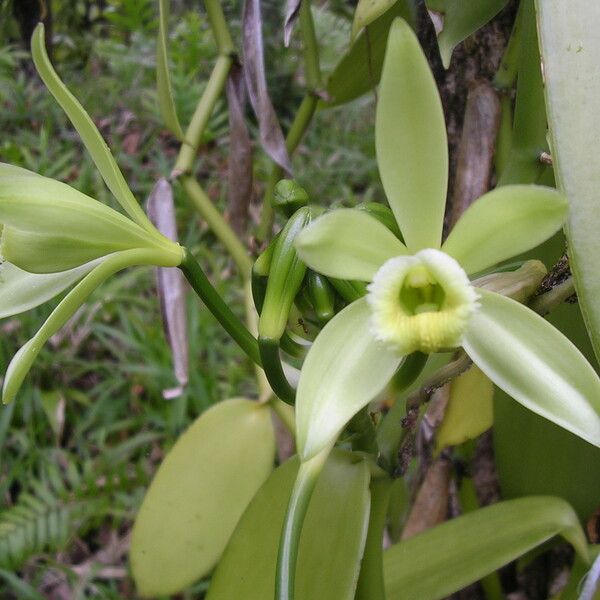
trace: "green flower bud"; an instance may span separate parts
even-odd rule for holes
[[[290,216],[298,210],[309,203],[309,197],[307,193],[296,181],[288,179],[283,179],[277,183],[274,190],[273,203],[274,207],[282,211],[286,216]]]

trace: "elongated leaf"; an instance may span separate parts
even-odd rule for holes
[[[365,462],[350,454],[334,451],[328,460],[316,486],[302,530],[296,579],[296,600],[352,600],[365,540],[369,513],[368,468]],[[275,586],[275,568],[280,536],[285,513],[298,468],[298,461],[295,457],[277,469],[257,494],[240,521],[212,579],[206,600],[230,600],[237,598],[248,600],[263,600],[273,598]]]
[[[44,43],[45,36],[44,26],[41,22],[36,28],[32,38],[32,55],[37,71],[50,92],[64,111],[79,134],[85,146],[92,158],[107,186],[124,209],[136,223],[151,233],[158,235],[133,195],[109,149],[92,120],[78,101],[62,82],[53,68],[47,55]]]
[[[176,397],[181,394],[188,381],[189,369],[189,348],[184,276],[179,269],[159,267],[157,271],[157,286],[164,329],[172,353],[175,376],[179,384],[178,388],[163,391],[163,395],[168,398]],[[171,186],[165,179],[160,179],[154,187],[149,197],[147,210],[151,220],[160,232],[166,237],[177,242],[177,232],[173,194]]]
[[[353,40],[359,31],[370,24],[390,9],[396,0],[359,0],[355,10],[352,28],[352,38]]]
[[[407,598],[440,599],[479,579],[557,535],[561,535],[574,546],[577,552],[587,561],[588,557],[587,545],[576,515],[570,506],[563,499],[541,496],[502,502],[454,519],[391,547],[384,553],[384,570],[387,600],[398,600]]]
[[[106,258],[104,257],[67,271],[49,274],[33,274],[22,270],[10,263],[6,262],[0,264],[0,319],[24,312],[42,304],[59,294],[78,281]]]
[[[184,136],[177,114],[173,95],[169,70],[167,43],[168,35],[169,5],[169,0],[159,0],[159,28],[157,40],[156,74],[158,102],[161,114],[166,126],[178,139],[183,140]]]
[[[369,24],[367,30],[360,32],[353,42],[350,48],[341,58],[327,82],[327,106],[334,106],[351,101],[371,90],[379,83],[390,26],[395,18],[401,17],[412,23],[412,14],[409,3],[405,0],[398,0],[378,18]]]
[[[444,26],[438,37],[439,49],[445,69],[449,67],[453,50],[459,43],[471,35],[495,16],[506,4],[508,0],[478,0],[474,2],[466,2],[462,0],[447,0],[444,4],[445,11],[444,16]]]
[[[283,134],[270,98],[267,87],[264,64],[261,9],[259,0],[245,0],[242,23],[243,37],[244,72],[249,98],[259,124],[261,143],[264,149],[272,159],[276,163],[289,173],[291,172],[291,165]]]
[[[366,212],[350,209],[339,209],[321,216],[298,235],[296,242],[296,247],[302,260],[314,270],[328,276],[343,279],[370,281],[385,261],[396,256],[408,254],[406,247],[380,222]]]
[[[383,186],[407,246],[411,252],[426,248],[436,248],[440,246],[448,177],[448,163],[447,140],[442,106],[435,82],[417,38],[405,21],[398,19],[391,26],[382,74],[376,117],[376,154]]]
[[[134,525],[130,555],[132,569],[139,592],[144,596],[170,595],[183,589],[206,574],[215,566],[247,505],[271,472],[275,453],[275,439],[268,407],[239,397],[219,403],[200,416],[175,444],[161,465],[147,493]]]
[[[442,247],[443,251],[458,260],[467,273],[478,272],[516,255],[536,247],[560,229],[566,217],[568,207],[564,196],[552,188],[537,186],[514,185],[500,187],[484,195],[467,209],[458,221]]]
[[[568,197],[570,208],[566,231],[569,244],[569,256],[581,308],[596,355],[600,361],[600,277],[598,258],[599,246],[600,212],[598,208],[598,190],[600,186],[600,158],[596,153],[585,152],[596,144],[599,134],[598,112],[594,100],[600,96],[600,78],[597,74],[597,57],[600,52],[600,38],[597,34],[597,24],[600,20],[600,4],[574,0],[566,8],[564,2],[557,0],[547,0],[536,3],[538,16],[552,152],[559,187]]]
[[[383,390],[402,361],[401,357],[376,340],[371,334],[370,311],[367,300],[363,298],[352,303],[332,319],[320,333],[309,351],[301,372],[296,401],[297,421],[297,450],[304,461],[311,458],[334,441],[351,417]]]
[[[481,308],[472,318],[463,343],[464,349],[484,373],[499,387],[527,408],[584,439],[595,446],[600,446],[600,380],[594,370],[576,347],[553,326],[529,309],[515,301],[480,288]]]
[[[62,183],[45,177],[17,176],[0,178],[0,222],[5,225],[2,236],[2,251],[5,259],[30,272],[56,272],[66,270],[115,251],[139,247],[168,246],[164,237],[158,240],[122,214]]]

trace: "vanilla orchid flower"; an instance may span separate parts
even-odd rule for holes
[[[302,260],[312,269],[327,276],[370,282],[367,296],[354,302],[335,316],[318,335],[303,365],[296,397],[298,451],[303,462],[328,451],[350,418],[384,389],[407,355],[415,351],[434,353],[462,347],[477,366],[498,386],[523,405],[595,445],[600,446],[600,379],[578,349],[547,321],[519,302],[490,290],[474,286],[469,277],[540,244],[561,228],[567,213],[566,199],[553,188],[529,185],[504,186],[487,193],[467,209],[442,245],[442,230],[448,178],[447,138],[441,103],[431,71],[415,35],[405,21],[397,20],[391,27],[379,91],[376,119],[376,152],[382,183],[405,243],[371,215],[352,209],[337,209],[318,218],[298,235],[295,245]]]

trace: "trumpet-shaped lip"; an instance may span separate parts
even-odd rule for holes
[[[389,259],[380,267],[368,289],[368,302],[371,309],[371,332],[378,340],[391,346],[400,354],[404,355],[417,351],[429,353],[460,346],[470,318],[478,308],[479,295],[471,284],[465,272],[455,260],[440,250],[424,249],[412,256],[400,256]]]

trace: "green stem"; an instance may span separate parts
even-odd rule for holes
[[[197,181],[192,176],[182,176],[180,180],[187,195],[209,227],[231,255],[246,282],[250,277],[252,266],[252,262],[248,255],[247,251],[243,244],[204,191]]]
[[[548,291],[533,298],[529,305],[530,308],[542,316],[547,314],[576,293],[573,277],[569,277],[564,281],[558,284]]]
[[[219,0],[204,0],[204,4],[206,9],[210,25],[217,44],[220,55],[230,55],[235,52],[235,48]]]
[[[496,88],[502,91],[507,92],[512,89],[516,79],[518,70],[519,56],[521,49],[523,6],[526,0],[523,0],[520,4],[515,20],[512,32],[501,60],[499,68],[495,75],[493,83]]]
[[[190,252],[186,249],[184,253],[184,258],[180,266],[182,271],[194,290],[210,311],[241,348],[257,365],[261,364],[257,341],[224,301],[212,285]]]
[[[300,7],[299,18],[300,25],[303,42],[303,50],[305,69],[305,75],[308,90],[314,93],[318,91],[321,86],[321,74],[318,47],[312,15],[310,0],[303,0]]]
[[[294,404],[295,398],[295,390],[289,383],[283,370],[280,354],[279,344],[278,341],[270,338],[259,337],[259,348],[262,365],[268,381],[273,391],[280,399],[289,404]]]
[[[330,447],[326,449],[309,460],[301,463],[289,502],[285,517],[278,555],[276,571],[276,577],[275,600],[294,600],[295,594],[295,582],[296,566],[301,532],[311,497],[330,450]]]
[[[218,57],[208,82],[185,134],[185,141],[182,145],[170,178],[175,178],[181,175],[190,173],[206,126],[218,99],[221,95],[234,59],[229,55]]]
[[[318,98],[309,92],[304,98],[296,114],[286,138],[286,147],[290,155],[296,149],[311,121],[317,106]],[[264,196],[262,213],[257,235],[257,239],[261,242],[266,240],[270,235],[274,217],[272,201],[276,184],[282,178],[282,168],[273,163]]]

